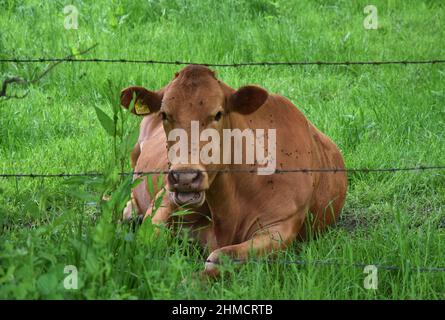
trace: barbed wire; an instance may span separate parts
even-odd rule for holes
[[[364,268],[368,266],[373,266],[380,270],[395,271],[406,271],[428,273],[445,272],[445,267],[436,267],[426,266],[422,267],[418,266],[409,266],[404,267],[397,265],[384,264],[379,262],[372,262],[368,263],[360,262],[341,262],[337,260],[307,260],[275,259],[262,258],[254,259],[250,258],[246,260],[236,259],[230,259],[226,261],[236,264],[268,264],[272,265],[279,264],[286,265],[309,266],[328,266],[350,268]],[[181,257],[178,259],[191,263],[212,263],[218,265],[223,265],[224,262],[206,260],[202,260],[190,257]],[[169,263],[170,257],[158,258],[151,257],[150,260],[155,260]]]
[[[344,267],[348,267],[363,268],[370,265],[374,266],[378,269],[386,270],[399,271],[405,269],[400,266],[394,265],[390,265],[379,263],[360,263],[356,262],[350,263],[341,262],[333,260],[295,260],[255,259],[250,259],[245,261],[236,259],[232,262],[239,263],[255,263],[262,264],[260,263],[272,264],[276,263],[292,265],[299,265],[301,266],[306,265],[329,266]],[[411,271],[426,272],[445,272],[445,267],[422,267],[414,266],[405,268],[406,269]],[[205,262],[215,263],[214,262],[207,260]]]
[[[424,267],[416,266],[404,268],[400,266],[380,263],[366,263],[358,262],[348,263],[330,260],[290,260],[268,259],[256,259],[242,260],[232,259],[231,261],[235,263],[282,264],[304,266],[310,265],[319,266],[331,266],[347,268],[351,267],[356,268],[364,268],[371,265],[381,270],[396,271],[406,271],[428,273],[441,272],[445,272],[445,267]],[[309,169],[278,169],[273,173],[281,173],[298,172],[302,173],[317,172],[349,172],[353,173],[360,172],[366,173],[385,172],[389,173],[396,172],[400,172],[432,170],[445,170],[445,165],[443,166],[427,166],[409,167],[387,168],[363,168],[357,169],[335,168]],[[87,173],[66,173],[44,174],[37,174],[33,173],[27,174],[0,174],[0,178],[52,178],[75,177],[93,177],[104,176],[104,173],[92,172]],[[153,171],[135,172],[122,172],[118,175],[139,175],[168,173],[168,170],[151,170]],[[250,170],[237,169],[235,170],[212,170],[222,173],[238,172],[245,173],[253,173],[257,170]],[[197,259],[185,258],[191,262],[197,262]],[[219,264],[219,262],[206,260],[203,262],[209,262]]]
[[[283,169],[277,169],[273,170],[272,174],[299,173],[338,173],[342,172],[351,173],[374,173],[383,172],[390,173],[415,171],[438,170],[445,170],[445,165],[439,165],[435,166],[427,166],[405,167],[379,168],[321,168],[317,169],[307,168]],[[53,178],[76,177],[96,177],[105,176],[105,174],[100,172],[84,172],[82,173],[0,173],[0,178]],[[140,175],[159,174],[168,174],[169,170],[162,169],[160,170],[138,171],[126,172],[120,172],[119,175],[124,176]],[[247,173],[254,174],[258,173],[257,169],[243,169],[202,170],[205,172],[212,173]],[[180,171],[186,173],[195,171],[191,170],[182,170]]]
[[[203,62],[181,61],[154,60],[140,59],[125,59],[121,58],[117,59],[109,58],[85,58],[81,59],[71,58],[58,58],[53,57],[49,58],[0,58],[0,63],[36,63],[59,62],[94,63],[121,63],[144,64],[177,65],[199,65],[211,67],[238,67],[261,66],[301,66],[308,65],[331,66],[337,66],[341,65],[345,66],[354,65],[371,65],[375,66],[382,65],[405,65],[414,64],[418,65],[433,64],[438,64],[445,63],[445,59],[413,60],[401,60],[371,61],[323,61],[319,60],[313,61],[268,61],[250,62],[228,63],[215,63]]]
[[[415,60],[358,61],[271,61],[228,63],[217,63],[182,61],[172,61],[137,59],[84,58],[78,59],[72,57],[58,58],[0,58],[0,63],[60,63],[64,62],[73,63],[117,63],[171,65],[200,65],[210,67],[240,67],[259,66],[264,67],[271,66],[305,66],[309,65],[328,66],[340,66],[363,65],[377,66],[388,65],[428,65],[441,64],[445,63],[445,59]],[[405,268],[395,265],[390,265],[379,263],[347,263],[330,260],[292,260],[250,259],[246,261],[237,260],[233,260],[234,263],[276,263],[301,266],[308,265],[363,268],[369,265],[373,265],[378,269],[393,271],[398,271],[407,270],[421,272],[445,272],[445,267],[409,267]],[[431,170],[445,170],[445,165],[430,166],[400,167],[382,168],[320,168],[316,169],[310,168],[276,169],[272,174],[299,173],[338,173],[342,172],[349,173],[388,173],[422,171]],[[82,177],[102,177],[106,174],[99,172],[84,172],[80,173],[0,173],[0,178],[59,178]],[[123,176],[159,174],[167,174],[169,170],[148,170],[150,171],[120,172],[119,175]],[[230,173],[257,173],[257,168],[253,169],[239,169],[205,170],[205,172]],[[194,258],[192,262],[197,262]]]
[[[58,61],[51,62],[47,67],[38,74],[28,79],[23,78],[18,76],[14,76],[8,77],[4,79],[0,88],[0,97],[6,100],[11,99],[23,99],[28,95],[29,91],[24,94],[20,95],[7,95],[7,88],[13,84],[17,84],[23,86],[28,86],[36,83],[49,74],[55,67],[61,63],[66,59],[70,59],[74,58],[74,54],[69,54],[63,58]],[[86,49],[78,51],[77,55],[79,56],[87,53],[94,49],[98,45],[96,44]]]

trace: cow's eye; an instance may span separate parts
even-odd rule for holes
[[[164,112],[160,112],[161,119],[164,121],[168,120],[167,119],[167,114]]]
[[[217,112],[214,118],[215,121],[219,121],[222,117],[222,112],[220,111],[218,112]]]

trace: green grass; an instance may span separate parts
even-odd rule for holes
[[[445,176],[444,171],[350,174],[350,188],[340,224],[316,240],[297,244],[280,254],[280,260],[332,260],[342,262],[344,266],[249,263],[241,268],[228,264],[223,278],[215,282],[200,281],[198,277],[206,255],[183,239],[164,232],[157,239],[153,233],[153,226],[147,223],[136,229],[115,222],[115,215],[127,190],[122,186],[111,204],[99,203],[99,192],[111,193],[119,184],[110,174],[106,180],[67,181],[63,179],[0,179],[0,298],[46,299],[51,298],[94,299],[98,298],[189,299],[201,298],[302,299],[445,299],[445,272],[423,273],[409,268],[445,266]],[[64,30],[63,1],[0,1],[0,57],[66,56],[78,48],[83,49],[97,42],[99,46],[86,57],[180,60],[215,62],[310,60],[389,60],[445,58],[445,4],[441,1],[374,1],[379,13],[379,30],[363,29],[365,1],[221,1],[159,0],[155,1],[71,1],[80,11],[79,30]],[[331,137],[341,148],[348,167],[387,167],[443,164],[445,149],[445,65],[410,65],[406,66],[270,67],[218,68],[218,77],[233,87],[253,83],[290,98],[315,125]],[[97,121],[94,106],[111,113],[121,88],[133,84],[156,88],[165,85],[180,67],[173,66],[123,64],[67,63],[58,66],[40,82],[31,86],[26,99],[0,101],[0,172],[71,172],[120,170],[120,161],[113,162],[115,143]],[[400,265],[401,271],[379,270],[378,290],[363,289],[364,269],[350,266],[355,262]],[[0,63],[0,74],[30,77],[44,68],[43,64]],[[79,290],[66,290],[63,286],[65,264],[78,267]],[[135,127],[140,119],[129,117],[124,126],[127,130]],[[10,86],[11,93],[24,92],[23,88]],[[125,152],[125,169],[129,170],[129,154]]]

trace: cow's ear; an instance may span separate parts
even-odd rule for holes
[[[248,85],[249,86],[244,86],[239,89],[230,96],[228,103],[229,111],[234,111],[246,115],[254,112],[260,107],[264,104],[268,97],[268,92],[264,89],[258,86]]]
[[[122,90],[120,98],[121,104],[124,108],[129,109],[132,104],[133,96],[135,97],[134,107],[130,111],[134,114],[142,116],[159,111],[162,101],[162,94],[158,92],[151,91],[139,86],[132,86]]]

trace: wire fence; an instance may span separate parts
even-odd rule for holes
[[[0,63],[46,63],[50,62],[55,63],[65,62],[76,63],[121,63],[171,65],[200,65],[210,67],[238,67],[261,66],[303,66],[308,65],[331,66],[369,65],[377,66],[382,65],[416,65],[439,64],[445,63],[445,59],[414,60],[410,60],[362,61],[286,61],[268,61],[250,62],[228,63],[192,62],[194,61],[171,61],[144,59],[131,59],[91,58],[84,58],[80,59],[72,57],[66,58],[61,58],[52,57],[48,58],[0,58]]]
[[[298,173],[338,173],[342,172],[349,173],[379,173],[383,172],[390,173],[403,172],[418,171],[445,170],[445,165],[438,165],[436,166],[397,167],[385,168],[321,168],[317,169],[307,168],[283,169],[276,169],[271,172],[273,174]],[[0,178],[55,178],[78,177],[101,177],[106,174],[99,172],[84,172],[82,173],[0,173]],[[214,173],[245,173],[256,174],[258,169],[241,169],[202,170],[203,172]],[[149,171],[119,172],[120,176],[144,175],[157,174],[168,174],[170,170],[151,170]],[[193,172],[195,171],[181,170],[184,173]]]
[[[401,272],[406,271],[410,272],[433,273],[445,272],[445,267],[436,267],[426,266],[422,267],[416,266],[410,266],[408,262],[406,266],[377,263],[369,262],[371,263],[355,262],[343,262],[336,260],[304,260],[298,259],[294,260],[288,259],[276,259],[264,258],[254,259],[250,258],[246,260],[234,259],[227,260],[231,263],[236,264],[268,264],[272,265],[278,263],[282,265],[309,266],[319,266],[343,268],[353,268],[362,269],[369,266],[373,266],[380,270]],[[204,260],[188,257],[181,257],[178,259],[187,261],[189,263],[212,263],[216,265],[222,265],[225,264],[217,261]],[[150,260],[155,260],[163,262],[169,262],[170,258],[168,257],[159,258],[155,257],[151,257]]]
[[[363,66],[404,65],[432,65],[445,63],[445,59],[414,60],[358,61],[270,61],[227,63],[218,63],[183,61],[172,61],[140,59],[83,58],[77,58],[71,56],[63,58],[52,57],[50,58],[0,58],[0,63],[60,63],[64,62],[71,63],[123,63],[138,64],[161,65],[200,65],[210,67],[239,67],[260,66],[264,67],[285,66],[348,66],[359,65]],[[290,260],[250,259],[246,261],[235,260],[232,262],[239,263],[277,263],[302,266],[307,265],[363,268],[367,266],[372,265],[379,269],[392,271],[435,272],[445,272],[445,267],[418,267],[420,266],[406,267],[376,263],[347,263],[330,260]],[[279,169],[273,170],[272,174],[297,173],[337,173],[344,172],[349,174],[360,173],[368,174],[375,173],[382,173],[440,171],[445,170],[445,165],[428,165],[426,166],[371,168],[303,168]],[[0,178],[58,178],[81,177],[102,177],[106,174],[97,172],[65,173],[0,173]],[[119,175],[124,176],[159,174],[168,174],[168,170],[150,170],[141,172],[120,172]],[[206,170],[206,172],[229,173],[257,173],[257,169],[235,169],[212,170]],[[197,262],[194,258],[192,262]]]
[[[280,264],[295,265],[303,266],[308,265],[326,266],[345,267],[364,268],[370,265],[375,266],[377,269],[395,271],[400,271],[405,270],[423,272],[445,272],[445,267],[420,267],[416,266],[404,268],[400,266],[394,265],[390,265],[378,263],[359,263],[355,262],[349,263],[332,260],[285,260],[263,259],[251,259],[246,261],[236,260],[231,260],[239,263],[264,263],[271,264],[279,262]],[[208,260],[204,261],[213,263]]]
[[[209,63],[185,61],[170,61],[139,59],[120,59],[98,58],[76,58],[71,55],[63,58],[50,57],[52,58],[0,58],[0,63],[55,63],[68,62],[91,63],[126,63],[149,64],[180,65],[190,65],[188,64],[216,67],[234,67],[257,66],[291,66],[314,65],[338,66],[339,65],[371,65],[375,66],[382,65],[402,65],[415,64],[420,65],[445,63],[445,59],[413,60],[360,61],[297,61],[275,62],[271,61],[251,62],[229,63]],[[378,168],[318,168],[320,169],[306,168],[279,169],[273,170],[273,174],[294,173],[332,172],[333,173],[341,172],[354,173],[366,173],[412,171],[441,170],[445,170],[445,165],[428,166],[406,167]],[[83,173],[0,173],[0,178],[52,178],[75,177],[96,177],[105,175],[99,172],[85,172]],[[258,169],[225,169],[221,170],[209,170],[206,172],[231,173],[256,173]],[[141,172],[121,172],[120,175],[124,176],[133,175],[162,174],[167,174],[169,170],[152,170]],[[86,53],[96,46],[96,45],[84,51]]]

